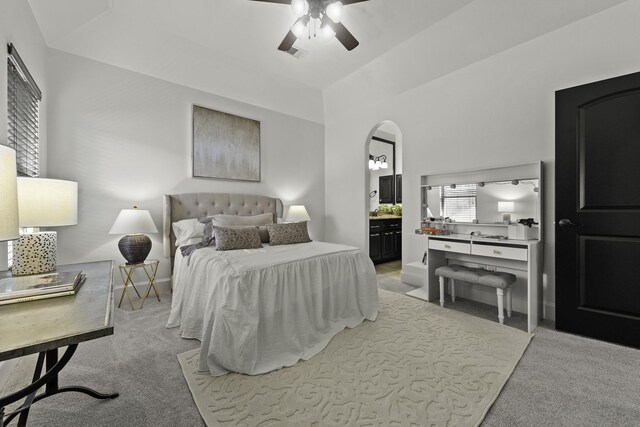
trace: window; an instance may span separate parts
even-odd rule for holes
[[[8,48],[7,75],[8,125],[7,145],[15,149],[18,176],[38,177],[39,173],[39,103],[42,98],[41,92],[13,45],[9,43]],[[12,246],[10,241],[8,247],[8,265],[12,266]],[[22,229],[21,232],[30,232],[34,229]]]
[[[8,47],[7,75],[8,123],[8,133],[7,137],[8,145],[16,150],[18,176],[37,177],[39,172],[38,162],[39,140],[39,103],[42,98],[42,94],[14,47],[11,43]]]
[[[476,184],[459,184],[451,186],[441,186],[441,211],[444,218],[448,217],[457,222],[470,222],[476,218],[476,203],[477,189]]]

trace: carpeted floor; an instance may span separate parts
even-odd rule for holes
[[[29,426],[203,426],[202,421],[183,377],[176,355],[198,347],[198,342],[179,339],[176,331],[164,328],[170,304],[170,295],[163,295],[162,303],[148,299],[143,310],[133,312],[128,309],[116,309],[115,335],[82,344],[60,376],[60,385],[78,384],[95,388],[99,391],[119,391],[120,397],[114,400],[100,401],[74,393],[65,393],[37,403],[32,410],[29,419]],[[636,426],[640,417],[640,351],[555,331],[550,323],[545,323],[535,331],[535,336],[514,372],[483,422],[482,426]],[[1,395],[29,382],[36,357],[27,357],[17,367]],[[394,279],[379,276],[380,288],[402,292],[412,288]],[[477,315],[493,317],[493,307],[467,302]],[[456,308],[463,306],[456,301]]]

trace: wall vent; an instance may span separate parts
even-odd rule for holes
[[[298,59],[300,58],[308,52],[304,50],[293,46],[285,53],[287,53],[294,57]]]

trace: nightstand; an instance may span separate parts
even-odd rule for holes
[[[131,285],[139,298],[142,298],[140,309],[142,308],[147,297],[149,296],[151,289],[153,289],[158,300],[160,303],[160,298],[159,293],[156,287],[156,275],[159,264],[158,260],[153,259],[151,260],[147,260],[142,263],[134,264],[121,264],[119,268],[124,287],[118,306],[119,309],[126,294],[132,308],[135,309],[128,292],[128,286]],[[137,290],[132,280],[134,272],[139,269],[143,270],[148,280],[148,286],[143,298]]]

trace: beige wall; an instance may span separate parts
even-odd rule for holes
[[[349,76],[349,82],[366,81],[372,88],[368,91],[340,82],[325,93],[325,149],[328,154],[340,150],[341,156],[326,164],[326,236],[328,241],[350,244],[364,249],[368,248],[365,217],[365,168],[360,166],[369,133],[374,126],[384,120],[392,120],[399,126],[403,140],[403,264],[419,260],[423,254],[422,241],[412,233],[420,221],[420,176],[505,165],[527,163],[541,160],[545,162],[544,176],[546,233],[545,237],[544,298],[546,316],[553,319],[555,295],[554,250],[554,92],[560,89],[624,74],[640,71],[637,42],[640,38],[640,2],[626,2],[434,79],[425,74],[421,85],[414,71],[430,61],[429,51],[420,56],[404,45],[392,50],[373,65],[398,70],[392,81],[398,83],[379,90],[377,76],[370,67]],[[347,223],[336,212],[349,212],[351,220]],[[415,85],[410,88],[403,87],[410,80]],[[338,92],[344,93],[346,98],[342,103]]]
[[[58,228],[58,259],[60,263],[112,259],[118,264],[124,262],[117,248],[117,242],[121,236],[109,235],[108,231],[120,210],[135,205],[149,210],[158,228],[162,226],[162,195],[189,192],[228,192],[258,194],[279,197],[286,204],[305,204],[311,217],[310,232],[312,239],[324,239],[324,127],[320,124],[207,93],[55,50],[49,50],[47,82],[50,89],[49,172],[58,177],[79,182],[79,225]],[[261,169],[262,182],[258,183],[191,178],[191,105],[198,105],[261,121]],[[160,234],[150,235],[154,245],[150,257],[161,260],[159,278],[168,278],[169,264],[162,254],[162,239]]]

